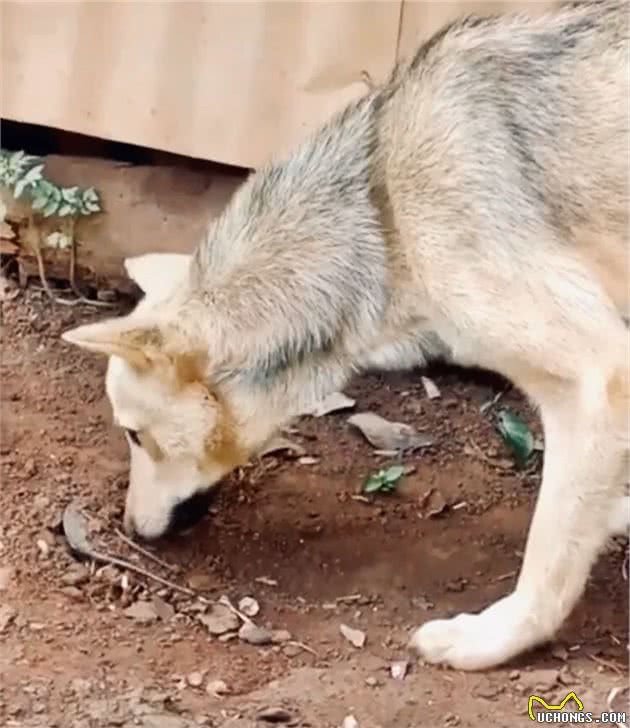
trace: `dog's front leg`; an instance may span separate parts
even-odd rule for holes
[[[627,444],[627,372],[616,371],[612,378],[596,372],[576,383],[555,389],[551,387],[538,393],[546,439],[546,448],[542,485],[529,534],[521,573],[514,592],[477,614],[461,614],[451,619],[435,620],[425,624],[414,633],[411,644],[427,662],[444,663],[458,669],[483,669],[502,663],[523,651],[551,638],[581,595],[591,567],[612,529],[611,510],[619,505],[619,474]]]

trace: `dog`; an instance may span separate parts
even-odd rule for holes
[[[109,358],[106,386],[116,423],[127,432],[131,454],[130,479],[124,519],[126,528],[145,538],[159,537],[192,512],[212,485],[255,455],[281,427],[366,368],[417,368],[433,357],[499,372],[521,389],[540,410],[546,444],[542,482],[515,590],[479,613],[429,621],[414,632],[410,642],[424,660],[466,670],[488,669],[552,638],[582,594],[591,567],[611,533],[627,533],[630,503],[624,492],[629,446],[628,114],[629,80],[629,0],[597,0],[566,5],[538,19],[517,15],[461,18],[436,34],[383,83],[349,105],[284,159],[272,160],[243,183],[192,255],[149,255],[128,259],[125,267],[146,295],[130,315],[74,328],[63,339]]]

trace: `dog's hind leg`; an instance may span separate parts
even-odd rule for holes
[[[562,334],[568,348],[558,353],[545,322],[553,322],[554,310],[544,310],[545,318],[535,322],[523,335],[528,348],[516,367],[503,358],[503,372],[526,391],[540,406],[546,442],[542,484],[529,533],[522,569],[514,591],[478,614],[461,614],[451,619],[429,621],[414,633],[411,643],[425,660],[462,669],[482,669],[499,664],[553,636],[580,597],[594,561],[615,526],[611,514],[622,493],[619,478],[628,448],[628,332],[603,295],[586,298],[591,310],[576,306],[574,320],[566,321],[571,301],[563,300]],[[559,292],[568,293],[567,279],[558,279]],[[587,327],[593,327],[589,336],[583,336]],[[545,337],[552,343],[544,347]]]

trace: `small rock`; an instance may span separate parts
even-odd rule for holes
[[[359,724],[354,715],[349,715],[344,718],[340,728],[359,728]]]
[[[272,631],[271,636],[271,640],[273,644],[279,644],[287,642],[291,640],[292,636],[289,631],[280,629]]]
[[[171,620],[175,614],[175,610],[173,606],[158,596],[154,596],[151,603],[158,618],[166,623]]]
[[[219,697],[225,695],[229,693],[229,688],[223,680],[218,679],[214,679],[209,681],[206,686],[206,693],[212,697]]]
[[[520,677],[520,671],[516,670],[511,670],[508,676],[509,680],[514,681],[518,680]]]
[[[0,604],[0,634],[6,631],[6,630],[10,624],[15,618],[17,614],[16,610],[8,604]]]
[[[214,584],[214,580],[211,576],[207,574],[200,573],[191,575],[187,580],[188,586],[192,589],[199,591],[207,590],[211,588]]]
[[[238,633],[233,631],[232,632],[228,632],[218,636],[218,641],[222,643],[226,643],[238,637]]]
[[[357,648],[362,648],[365,644],[366,640],[366,636],[365,632],[350,627],[344,624],[340,624],[340,631],[344,638]]]
[[[489,681],[484,681],[473,688],[472,692],[474,697],[479,697],[490,700],[495,698],[505,690],[504,685],[495,684]]]
[[[378,679],[373,676],[369,676],[365,678],[365,683],[370,687],[376,687],[378,684]]]
[[[6,590],[14,576],[15,571],[12,566],[6,566],[4,567],[0,567],[0,591]]]
[[[255,645],[266,645],[272,643],[272,633],[268,630],[262,627],[260,627],[251,622],[246,622],[241,627],[238,633],[239,639],[247,643]]]
[[[539,690],[543,692],[552,690],[558,684],[558,671],[554,669],[538,669],[523,674],[522,676],[523,682],[526,688],[535,689]]]
[[[84,595],[82,591],[76,587],[70,586],[60,588],[60,593],[72,600],[79,601],[83,599]]]
[[[241,599],[238,604],[239,610],[247,616],[250,617],[254,617],[259,613],[260,609],[259,603],[253,597],[247,596]]]
[[[188,684],[192,687],[197,688],[201,686],[203,682],[203,676],[201,672],[197,671],[193,671],[187,675],[187,680]]]
[[[306,455],[308,456],[303,456],[299,458],[298,459],[298,463],[302,465],[315,465],[319,463],[319,459],[315,457]]]
[[[81,564],[76,564],[71,567],[61,575],[60,579],[63,584],[70,587],[76,587],[86,582],[90,576],[87,568]]]
[[[154,606],[151,602],[139,600],[123,610],[123,614],[127,617],[141,623],[149,623],[158,619],[158,615]]]
[[[290,658],[295,657],[301,653],[303,649],[299,645],[295,644],[287,644],[282,648],[282,652],[285,656]]]
[[[36,542],[37,547],[43,558],[47,558],[50,552],[50,548],[48,544],[45,540],[40,538]]]
[[[555,645],[552,650],[551,653],[553,657],[560,660],[565,661],[567,660],[569,655],[568,650],[564,646],[560,645]]]
[[[238,629],[240,623],[238,617],[225,606],[217,604],[212,606],[209,612],[204,614],[199,615],[199,621],[206,626],[210,634],[217,636]]]
[[[392,663],[390,667],[390,673],[393,679],[398,680],[404,680],[408,671],[409,663],[407,660],[400,660]]]
[[[291,721],[292,715],[286,709],[279,707],[269,707],[258,712],[256,715],[256,720],[272,723],[286,723]]]

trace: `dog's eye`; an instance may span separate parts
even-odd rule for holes
[[[141,444],[139,436],[137,431],[135,430],[130,429],[126,429],[126,432],[128,436],[133,443],[138,446],[141,446]]]

